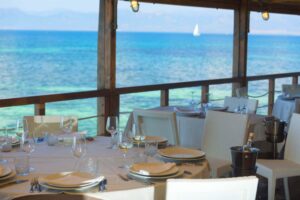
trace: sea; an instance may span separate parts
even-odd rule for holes
[[[2,31],[0,33],[0,99],[93,90],[97,89],[97,32],[65,31]],[[125,87],[202,80],[224,78],[232,77],[233,49],[233,35],[211,34],[202,34],[198,37],[194,37],[191,33],[159,33],[137,32],[117,32],[117,56],[116,60],[117,72],[117,87]],[[293,72],[300,72],[300,36],[266,35],[253,35],[249,35],[247,72],[249,76],[256,75]],[[70,115],[82,118],[97,115],[97,105],[96,98],[48,103],[46,105],[46,115]],[[130,112],[136,108],[148,108],[160,106],[160,91],[154,91],[132,94],[121,95],[120,106],[121,113],[120,120],[121,127],[125,126]],[[188,105],[193,101],[200,101],[201,87],[187,88],[170,90],[170,105]],[[0,108],[0,128],[23,116],[34,114],[34,105]],[[231,96],[231,84],[212,85],[208,94],[212,104],[222,105],[224,96]],[[249,82],[249,94],[253,96],[259,96],[266,93],[268,88],[268,81]],[[95,135],[97,127],[96,118],[79,121],[79,129],[88,131],[90,135]],[[267,95],[259,98],[259,113],[266,114]],[[291,82],[290,78],[276,80],[276,89],[280,94],[281,84]]]

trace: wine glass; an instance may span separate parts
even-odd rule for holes
[[[6,127],[1,127],[0,130],[0,144],[1,152],[4,144],[5,144],[6,140],[5,138],[7,133],[6,131]],[[7,163],[8,161],[2,157],[2,154],[0,157],[0,163]]]
[[[119,148],[123,153],[123,155],[124,165],[120,167],[123,168],[129,168],[129,166],[127,164],[127,156],[128,150],[132,148],[133,147],[133,143],[132,139],[128,133],[124,132],[119,132],[120,136]]]
[[[21,137],[21,143],[20,141],[21,146],[21,150],[27,153],[29,158],[30,161],[30,157],[31,153],[35,151],[36,144],[35,140],[31,134],[30,136],[30,133],[24,129],[24,130]],[[34,168],[30,166],[29,171],[31,172],[35,170]]]
[[[87,150],[86,143],[85,134],[81,133],[76,133],[73,135],[72,146],[72,153],[76,160],[74,167],[75,171],[77,168],[77,166],[81,158],[86,154]]]
[[[34,122],[38,124],[37,125],[34,129],[32,135],[33,138],[36,144],[37,144],[41,143],[45,141],[45,137],[47,133],[48,127],[48,126],[45,122],[44,116],[35,116],[34,118]]]
[[[108,116],[106,123],[106,130],[110,133],[111,137],[111,146],[109,148],[115,149],[117,147],[116,136],[117,132],[119,128],[119,120],[117,116]]]
[[[62,116],[60,120],[60,127],[63,133],[68,134],[72,132],[75,120],[71,117],[66,117]]]

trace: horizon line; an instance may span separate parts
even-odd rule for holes
[[[99,32],[96,30],[81,30],[77,29],[71,30],[72,29],[67,30],[55,29],[1,29],[0,27],[0,31],[27,31],[46,32],[95,32],[93,33]],[[149,31],[127,31],[122,30],[116,32],[123,33],[150,33],[169,34],[191,34],[192,36],[192,32],[167,32]],[[294,37],[300,36],[300,33],[283,33],[285,34],[279,33],[251,33],[250,31],[249,35],[253,35],[270,36],[296,36]],[[203,35],[235,35],[232,33],[223,33],[205,32],[200,33]]]

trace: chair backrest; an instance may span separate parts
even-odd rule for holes
[[[296,84],[283,84],[282,87],[282,92],[285,94],[289,94],[291,96],[300,96],[300,85]]]
[[[247,141],[248,119],[248,115],[246,114],[230,113],[226,112],[214,111],[208,111],[206,115],[204,126],[204,132],[202,140],[201,148],[206,154],[209,157],[215,158],[223,160],[231,161],[230,147],[243,145]]]
[[[248,113],[256,113],[257,108],[258,104],[258,100],[254,99],[243,98],[233,97],[225,97],[224,102],[224,107],[228,107],[228,111],[233,112],[235,111],[237,107],[243,108],[241,107],[246,106]]]
[[[178,131],[177,127],[176,116],[175,112],[158,111],[150,110],[134,110],[133,113],[134,117],[134,121],[136,128],[137,133],[147,135],[160,136],[164,137],[168,139],[168,143],[178,145],[180,144]]]
[[[300,99],[296,98],[298,99],[295,99],[295,108],[294,113],[300,113]]]
[[[258,183],[258,178],[254,176],[247,177],[228,178],[208,179],[168,179],[167,182],[166,200],[220,200],[230,200],[234,199],[243,200],[255,200],[256,196],[257,189]]]
[[[300,114],[294,113],[292,116],[289,126],[286,144],[285,149],[284,159],[290,160],[300,164],[300,150],[299,146],[300,136]]]
[[[24,116],[28,124],[29,135],[32,135],[34,131],[37,134],[43,134],[43,132],[54,133],[61,133],[62,131],[61,125],[62,121],[73,124],[72,129],[72,131],[77,131],[78,129],[78,121],[77,117],[69,116],[43,116],[38,115],[34,116]],[[43,122],[46,125],[42,125]]]
[[[236,94],[236,96],[240,98],[242,97],[243,98],[248,98],[248,91],[247,87],[239,87],[241,88],[236,88],[236,92],[235,90]]]

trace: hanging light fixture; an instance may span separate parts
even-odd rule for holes
[[[262,16],[263,20],[267,21],[268,19],[269,21],[270,14],[269,16],[269,12],[265,10],[265,11],[262,12]]]
[[[139,10],[139,4],[137,0],[132,0],[130,1],[131,7],[133,12],[138,12]]]

